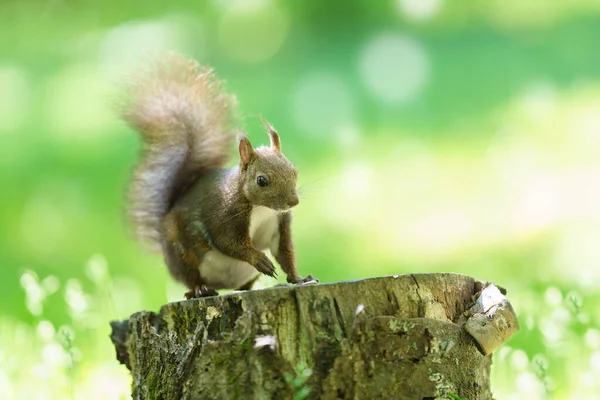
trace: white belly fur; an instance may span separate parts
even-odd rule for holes
[[[251,281],[260,274],[254,267],[247,263],[227,256],[216,250],[211,250],[205,255],[202,263],[199,268],[200,274],[206,285],[218,289],[236,289]],[[278,212],[269,208],[260,206],[255,206],[251,213],[249,234],[255,248],[261,251],[265,251],[269,249],[273,252],[277,250],[279,239],[279,232],[278,227],[279,223]]]
[[[252,211],[250,221],[250,226],[249,231],[251,239],[255,248],[262,251],[272,248],[274,236],[279,236],[278,224],[279,226],[279,216],[277,211],[263,206],[255,206]]]

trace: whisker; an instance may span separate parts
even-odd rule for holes
[[[298,189],[298,192],[301,193],[312,190],[316,188],[323,188],[327,186],[325,185],[319,185],[317,186],[316,184],[323,181],[325,179],[323,178],[318,178],[314,180],[307,183],[303,183]]]

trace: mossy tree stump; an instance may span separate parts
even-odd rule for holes
[[[482,284],[467,276],[455,274],[414,274],[326,284],[271,288],[171,303],[162,307],[159,313],[139,312],[126,321],[113,323],[112,339],[117,349],[117,356],[131,371],[133,377],[132,390],[133,399],[433,399],[438,398],[491,399],[490,384],[491,354],[464,329],[472,310],[490,313],[490,308],[479,310],[474,300]],[[513,332],[517,329],[516,321],[502,315],[502,326]],[[513,315],[508,302],[495,306]],[[488,328],[478,322],[479,330]],[[494,320],[489,313],[484,320]]]

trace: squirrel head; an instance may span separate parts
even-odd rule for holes
[[[254,205],[263,206],[280,211],[284,211],[296,206],[299,202],[297,190],[297,181],[298,173],[296,167],[281,153],[281,143],[278,134],[272,126],[266,125],[270,136],[270,147],[262,146],[254,149],[247,137],[241,137],[239,143],[240,167],[244,196]]]

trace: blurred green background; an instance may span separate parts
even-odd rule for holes
[[[597,399],[600,387],[600,2],[593,0],[555,1],[541,0],[249,1],[105,2],[19,0],[0,3],[0,289],[0,399],[128,398],[130,380],[126,369],[116,363],[109,339],[109,319],[122,319],[139,309],[156,310],[165,302],[180,300],[184,289],[172,282],[159,256],[146,253],[129,235],[122,214],[126,183],[139,152],[137,138],[117,117],[112,105],[125,81],[147,57],[175,49],[213,67],[237,96],[248,133],[255,146],[268,142],[259,122],[262,115],[279,130],[286,155],[298,166],[306,193],[295,213],[295,239],[301,275],[312,273],[324,282],[400,273],[447,271],[463,273],[504,286],[521,319],[522,330],[494,355],[492,383],[497,399]]]

